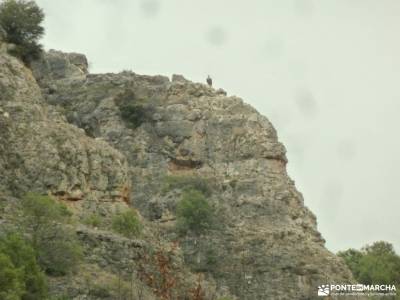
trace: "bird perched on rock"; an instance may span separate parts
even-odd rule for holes
[[[211,88],[212,84],[212,78],[208,75],[207,79],[206,80],[207,83]]]

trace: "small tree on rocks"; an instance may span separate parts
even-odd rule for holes
[[[192,189],[184,192],[181,200],[178,204],[176,213],[177,217],[177,225],[180,232],[183,233],[192,232],[198,235],[212,228],[213,222],[213,210],[202,193],[196,190]]]
[[[4,0],[0,5],[0,26],[6,34],[3,38],[5,42],[14,44],[16,46],[9,52],[22,60],[27,64],[39,57],[42,51],[42,46],[37,42],[44,35],[44,29],[41,25],[44,19],[44,13],[42,9],[38,7],[34,1],[20,0]]]

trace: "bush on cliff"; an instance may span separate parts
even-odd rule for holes
[[[96,228],[102,225],[102,217],[99,215],[94,213],[90,215],[83,220],[83,223],[89,226]]]
[[[47,295],[47,289],[46,278],[44,274],[41,270],[36,260],[35,252],[31,245],[23,238],[17,234],[9,234],[0,238],[0,299],[19,299],[26,300],[45,299]]]
[[[22,205],[23,221],[22,223],[24,231],[30,239],[33,247],[36,252],[38,262],[43,269],[50,275],[64,275],[74,270],[81,258],[81,249],[73,231],[66,226],[70,221],[71,214],[65,206],[53,200],[49,196],[30,193],[23,198]]]
[[[163,187],[162,191],[165,193],[172,190],[176,189],[180,189],[184,191],[195,190],[199,191],[204,195],[208,197],[212,194],[211,183],[209,179],[198,176],[166,176],[164,179]]]
[[[192,232],[196,234],[201,234],[207,230],[212,228],[214,219],[213,210],[207,201],[203,193],[195,189],[189,189],[184,192],[180,201],[177,206],[176,213],[177,222],[177,226],[178,230],[182,233]]]
[[[12,300],[16,300],[20,299],[24,291],[24,283],[22,279],[22,275],[21,270],[15,267],[12,262],[10,258],[4,254],[0,252],[0,299]]]
[[[131,90],[126,90],[115,99],[115,102],[119,108],[122,118],[130,127],[134,129],[138,127],[143,123],[151,120],[154,112],[154,108],[152,104],[144,99],[140,98]]]
[[[138,102],[133,102],[135,103],[131,103],[123,105],[120,109],[121,109],[121,115],[124,120],[131,124],[132,127],[135,128],[139,127],[142,123],[146,121],[146,109],[143,104],[144,103]]]
[[[136,213],[132,210],[128,210],[128,211],[118,214],[112,218],[112,226],[113,230],[122,235],[128,238],[132,238],[137,237],[141,234],[142,226],[140,222]]]
[[[6,33],[4,39],[7,43],[11,43],[15,45],[14,49],[10,50],[10,54],[17,56],[27,64],[39,57],[42,51],[42,46],[37,42],[44,35],[44,29],[41,25],[44,19],[44,14],[41,8],[38,7],[34,1],[20,0],[5,0],[0,5],[0,25]]]

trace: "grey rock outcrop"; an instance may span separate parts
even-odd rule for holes
[[[314,299],[318,284],[352,282],[352,276],[342,260],[325,249],[323,239],[317,229],[316,218],[304,205],[303,198],[287,174],[285,148],[278,140],[277,133],[269,120],[239,98],[175,75],[172,81],[163,76],[144,76],[129,72],[114,74],[88,74],[87,61],[83,55],[51,51],[32,66],[37,85],[31,73],[15,59],[5,55],[0,55],[0,169],[5,170],[0,178],[0,194],[16,196],[29,190],[49,193],[63,201],[71,202],[75,212],[79,216],[101,209],[107,214],[129,204],[138,210],[148,231],[146,242],[138,243],[119,238],[106,232],[80,229],[78,233],[86,244],[87,262],[113,273],[118,266],[111,254],[120,251],[130,264],[138,264],[145,245],[174,242],[179,249],[174,260],[177,269],[188,278],[195,278],[195,274],[202,274],[205,287],[217,295],[230,295],[240,299]],[[202,235],[179,235],[175,230],[175,210],[185,186],[166,186],[168,178],[193,178],[208,187],[207,198],[215,213],[217,226]]]
[[[67,123],[64,117],[53,108],[46,104],[31,72],[27,69],[16,59],[8,55],[0,55],[0,141],[0,167],[2,175],[0,177],[0,193],[7,195],[21,195],[29,191],[33,192],[48,193],[63,200],[78,201],[84,199],[91,200],[86,202],[95,205],[90,209],[96,209],[96,203],[107,202],[120,202],[127,201],[127,192],[130,188],[127,163],[124,156],[105,142],[87,137],[83,130]]]
[[[149,287],[144,275],[152,279],[158,269],[150,250],[155,251],[163,244],[162,252],[171,248],[171,244],[155,237],[152,228],[144,227],[142,239],[136,242],[122,237],[111,230],[111,219],[116,214],[128,210],[131,190],[131,181],[127,161],[124,155],[101,138],[89,137],[84,130],[67,122],[62,107],[47,104],[37,83],[31,72],[19,61],[5,52],[0,54],[0,218],[0,234],[16,227],[21,220],[18,210],[19,202],[26,192],[48,194],[55,199],[64,203],[74,214],[74,220],[78,223],[83,223],[76,230],[84,246],[85,264],[74,277],[50,278],[50,289],[52,293],[66,294],[72,299],[88,299],[95,288],[100,286],[98,299],[114,299],[121,296],[120,291],[116,291],[115,282],[121,279],[121,273],[127,278],[131,277],[127,270],[138,273],[130,284],[140,289],[142,300],[158,299],[153,288]],[[179,287],[174,290],[174,295],[180,298],[196,285],[197,278],[184,265],[182,256],[177,250],[167,253],[176,274]],[[85,225],[87,219],[94,215],[100,216],[107,230],[103,233],[96,228],[92,229]],[[208,289],[214,293],[215,287],[207,283]],[[53,75],[52,68],[42,68],[48,72]],[[147,260],[142,259],[143,252],[149,256]],[[70,55],[65,55],[64,59],[69,59]],[[65,77],[66,81],[70,81],[71,77]],[[74,80],[81,77],[73,75]],[[129,284],[129,293],[133,289]]]
[[[287,175],[285,149],[278,140],[275,129],[267,119],[236,96],[227,97],[225,91],[217,91],[205,85],[191,82],[180,75],[174,75],[171,83],[167,78],[159,76],[151,77],[129,73],[94,75],[84,75],[71,86],[69,82],[42,72],[39,67],[40,72],[35,72],[44,91],[49,86],[55,86],[56,93],[47,93],[46,98],[50,103],[62,106],[69,121],[83,129],[91,136],[103,139],[126,156],[131,174],[133,191],[130,201],[148,220],[165,224],[166,235],[174,220],[173,213],[180,194],[179,190],[170,191],[165,194],[159,186],[166,176],[195,176],[207,179],[214,183],[210,201],[217,210],[224,229],[211,232],[199,239],[187,237],[180,240],[189,265],[195,270],[199,268],[215,280],[221,289],[226,288],[240,299],[309,299],[315,296],[317,285],[329,282],[351,282],[351,274],[340,259],[325,249],[323,239],[317,229],[315,216],[305,207],[302,196],[296,189],[294,183]],[[139,125],[132,126],[124,114],[126,106],[120,104],[137,103],[145,99],[148,114]],[[209,248],[216,254],[217,265],[206,270],[200,266]],[[197,261],[191,262],[189,257],[200,257]],[[164,223],[165,215],[172,216]]]
[[[85,56],[81,54],[75,53],[65,53],[55,50],[51,50],[46,53],[44,58],[40,59],[39,61],[33,62],[33,66],[34,74],[36,78],[41,80],[50,79],[69,79],[78,78],[84,76],[88,73],[88,62]],[[40,76],[46,76],[43,78]]]

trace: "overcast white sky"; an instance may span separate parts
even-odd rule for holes
[[[213,77],[215,86],[224,88],[230,95],[238,95],[251,104],[272,121],[288,151],[288,170],[305,199],[305,204],[317,215],[319,229],[327,241],[327,247],[333,251],[350,247],[359,247],[377,240],[385,240],[395,244],[396,250],[400,251],[400,197],[400,143],[399,139],[400,87],[400,0],[252,0],[244,1],[220,0],[36,0],[48,16],[45,23],[47,33],[43,41],[46,48],[85,53],[92,65],[92,72],[116,72],[126,69],[142,74],[182,74],[190,80],[204,82],[207,73]]]

